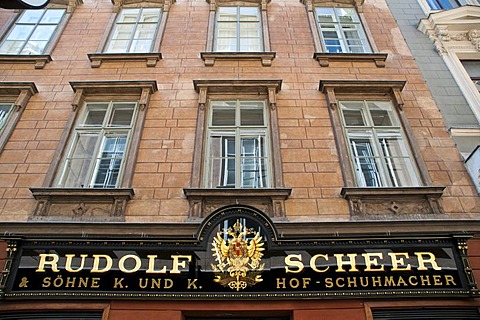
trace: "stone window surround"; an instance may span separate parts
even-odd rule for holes
[[[345,185],[342,189],[341,194],[349,203],[351,212],[354,217],[362,219],[374,219],[380,215],[387,216],[391,215],[400,218],[405,217],[403,210],[407,210],[409,214],[417,210],[422,214],[428,215],[435,214],[442,214],[443,210],[440,203],[440,198],[443,193],[445,186],[432,186],[432,182],[418,147],[414,141],[414,136],[403,109],[404,103],[401,92],[405,85],[406,81],[392,80],[320,80],[319,88],[326,96],[335,137],[338,148],[340,162],[349,164],[344,166],[343,177]],[[407,142],[415,159],[415,163],[419,171],[419,179],[423,185],[414,187],[356,187],[353,169],[351,163],[338,109],[338,102],[340,100],[388,100],[393,102],[406,137]]]
[[[480,6],[465,6],[449,10],[439,11],[435,11],[426,18],[420,20],[417,29],[429,37],[433,43],[436,50],[443,59],[462,92],[477,120],[480,124],[480,93],[471,80],[470,77],[463,66],[461,60],[480,60],[480,29],[478,26],[477,19],[469,19],[468,17],[475,16],[480,19]]]
[[[3,102],[12,102],[14,110],[4,127],[3,131],[0,136],[0,153],[4,148],[6,144],[21,116],[31,96],[39,92],[33,82],[0,82],[0,100]]]
[[[97,49],[97,52],[87,54],[92,68],[99,68],[104,61],[145,61],[147,67],[155,67],[158,61],[162,59],[160,48],[168,17],[168,14],[171,6],[176,0],[149,0],[145,1],[137,0],[111,0],[114,6],[114,14],[110,19]],[[129,8],[148,7],[162,8],[162,12],[156,37],[151,52],[145,53],[104,53],[103,51],[109,39],[110,35],[118,14],[122,8]]]
[[[14,55],[4,54],[0,55],[0,63],[29,63],[34,64],[34,69],[43,69],[47,63],[52,61],[51,55],[75,9],[78,5],[83,4],[83,0],[50,0],[50,4],[46,8],[62,8],[66,9],[66,13],[59,24],[54,34],[45,48],[43,54],[37,55]],[[23,11],[21,10],[15,10],[15,13],[0,31],[1,39],[6,36],[8,32]]]
[[[388,55],[387,53],[378,53],[378,49],[373,41],[373,37],[369,29],[363,14],[363,6],[364,0],[333,0],[329,1],[321,0],[300,0],[301,3],[305,5],[309,23],[313,39],[315,52],[313,58],[318,61],[321,67],[329,67],[330,62],[359,61],[374,62],[377,67],[385,67],[385,62]],[[335,7],[354,7],[356,10],[361,21],[362,26],[369,42],[372,50],[375,53],[335,53],[323,52],[323,48],[319,33],[314,11],[316,6]]]
[[[238,2],[226,0],[206,0],[210,5],[209,20],[208,24],[207,37],[206,51],[200,53],[202,60],[204,60],[205,66],[214,66],[216,60],[260,60],[263,67],[264,66],[271,66],[272,62],[276,55],[276,52],[271,52],[270,43],[268,23],[267,6],[271,0],[246,0]],[[263,36],[263,52],[217,52],[213,51],[213,45],[215,33],[216,17],[216,11],[219,6],[238,5],[240,5],[259,6],[261,9],[261,13]]]
[[[184,193],[189,201],[190,205],[189,220],[202,219],[212,211],[227,204],[238,203],[248,204],[259,207],[273,219],[281,220],[285,219],[285,209],[284,202],[291,193],[291,189],[283,187],[283,179],[278,124],[276,94],[281,88],[282,80],[274,79],[255,80],[251,79],[239,80],[226,80],[217,79],[213,80],[193,80],[194,87],[199,96],[198,110],[192,171],[191,188],[184,188]],[[269,117],[271,144],[272,178],[272,188],[241,189],[207,189],[202,187],[205,142],[208,100],[212,97],[230,99],[247,98],[266,99],[269,110]]]
[[[140,139],[151,94],[158,91],[156,80],[141,80],[137,81],[71,81],[70,84],[75,94],[72,101],[72,111],[66,125],[53,158],[42,187],[38,188],[29,188],[38,203],[31,219],[36,220],[78,220],[123,221],[126,208],[126,202],[132,198],[134,194],[131,184]],[[118,188],[51,188],[52,184],[69,142],[72,131],[82,105],[85,100],[91,101],[118,100],[138,100],[139,110],[130,143],[130,147],[126,155],[127,160],[122,179]],[[85,218],[84,214],[88,213],[90,209],[94,209],[101,205],[104,212],[106,207],[109,211],[107,215],[101,217]],[[64,216],[51,215],[49,210],[54,206],[66,206],[70,206]]]

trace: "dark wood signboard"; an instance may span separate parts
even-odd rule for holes
[[[462,296],[475,295],[477,291],[466,257],[466,236],[375,237],[320,239],[286,239],[278,237],[270,220],[252,208],[237,206],[222,210],[208,218],[200,228],[196,239],[83,239],[5,238],[9,243],[9,255],[1,284],[4,298],[21,298],[37,296],[56,298],[76,297],[81,298],[99,297],[197,299],[212,299],[238,297],[247,299],[264,298],[323,298],[422,296]]]

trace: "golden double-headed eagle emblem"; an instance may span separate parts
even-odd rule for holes
[[[266,264],[260,264],[264,249],[263,247],[264,243],[259,233],[250,228],[243,227],[238,219],[233,227],[229,227],[227,230],[219,231],[214,238],[212,245],[213,256],[215,260],[216,264],[211,264],[214,272],[218,274],[214,280],[223,286],[226,286],[237,291],[244,289],[248,286],[252,286],[263,280],[260,274]]]

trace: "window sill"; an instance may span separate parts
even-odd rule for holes
[[[364,62],[374,62],[377,67],[385,67],[385,62],[387,58],[388,54],[386,53],[322,53],[324,52],[318,53],[314,53],[313,58],[317,60],[321,67],[328,67],[330,62],[354,62],[352,61],[359,62],[357,61]]]
[[[162,59],[162,54],[158,52],[156,53],[94,53],[86,54],[91,62],[91,68],[97,68],[101,66],[102,62],[107,61],[145,61],[147,67],[155,67],[158,61]]]
[[[443,193],[445,187],[441,186],[431,186],[429,187],[397,187],[375,188],[345,187],[341,189],[341,194],[349,203],[351,211],[354,217],[361,219],[381,219],[394,217],[401,219],[420,217],[443,214],[443,210],[440,203],[440,199]]]
[[[285,208],[284,203],[291,193],[291,188],[269,188],[247,189],[226,189],[222,188],[216,189],[194,188],[184,188],[184,193],[190,204],[190,209],[189,218],[193,220],[202,219],[215,210],[221,207],[232,204],[247,204],[255,207],[269,215],[272,219],[279,220],[285,220]]]
[[[37,69],[43,69],[47,63],[48,63],[52,61],[52,59],[50,55],[7,55],[4,54],[0,55],[0,63],[30,63],[35,64],[34,68]]]
[[[130,188],[107,188],[103,189],[91,188],[30,188],[31,193],[37,201],[37,205],[33,214],[29,220],[56,221],[124,221],[126,207],[126,203],[134,197],[134,191]]]
[[[204,60],[205,66],[213,66],[216,60],[261,60],[262,66],[271,66],[272,62],[276,55],[276,52],[201,52],[201,58]]]

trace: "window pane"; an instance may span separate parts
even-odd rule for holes
[[[25,10],[22,15],[17,22],[18,23],[25,23],[34,24],[38,23],[43,14],[44,14],[45,10]]]
[[[30,38],[30,40],[44,40],[48,41],[55,30],[56,28],[56,26],[46,25],[42,25],[44,26],[37,26],[37,27],[33,33]]]
[[[32,25],[16,25],[12,30],[6,39],[11,40],[26,40],[32,32],[34,30],[34,26]]]
[[[341,23],[358,22],[359,22],[359,19],[355,10],[356,9],[350,8],[337,8],[336,11],[338,18],[338,19]]]
[[[220,7],[216,10],[218,10],[218,21],[237,21],[237,7]]]
[[[24,42],[22,41],[5,41],[0,48],[0,53],[3,54],[15,54],[19,53],[20,50],[23,45]]]
[[[156,29],[156,25],[154,24],[146,24],[142,25],[139,25],[136,30],[134,38],[137,39],[153,39],[155,34]]]
[[[131,53],[141,53],[150,52],[151,50],[152,44],[152,40],[133,40],[129,51]]]
[[[42,24],[58,24],[61,20],[65,12],[65,10],[63,9],[50,9],[46,11],[40,22]]]
[[[118,18],[117,19],[117,23],[135,23],[137,22],[137,18],[140,12],[140,9],[122,9]]]
[[[244,126],[263,126],[264,124],[264,109],[263,104],[245,105],[243,105],[247,103],[245,103],[241,105],[240,115],[241,117],[241,125]]]
[[[127,24],[129,25],[118,25],[115,29],[113,33],[112,39],[117,39],[115,40],[121,39],[123,40],[132,38],[133,33],[134,31],[135,25],[131,24]]]
[[[210,185],[207,187],[235,187],[235,136],[225,136],[229,133],[225,133],[213,134],[210,139],[210,166],[209,171],[211,175],[209,179]]]
[[[0,134],[4,127],[13,109],[13,105],[11,104],[0,104]]]
[[[316,8],[316,11],[318,22],[322,23],[325,22],[335,22],[336,20],[336,18],[334,14],[333,8]]]
[[[343,115],[346,127],[347,126],[364,126],[365,124],[364,118],[362,113],[361,110],[343,110]]]
[[[260,20],[259,15],[260,15],[259,8],[257,7],[240,7],[240,15],[239,20],[242,21],[258,21]]]
[[[264,136],[259,136],[257,137],[245,137],[241,139],[241,187],[246,188],[257,188],[265,186],[266,170],[264,159],[262,159],[264,152]]]
[[[21,54],[41,54],[43,51],[48,42],[46,41],[28,41],[27,43],[21,52]]]
[[[377,102],[368,102],[368,109],[369,107],[371,118],[372,116],[373,125],[378,126],[400,126],[399,122],[398,122],[397,118],[393,112],[391,102],[383,102],[379,101]]]
[[[387,172],[393,186],[410,186],[418,184],[414,174],[412,175],[414,168],[406,150],[405,143],[401,137],[392,137],[388,138],[380,138],[380,144],[385,157],[385,161],[387,166]]]
[[[92,161],[92,159],[98,139],[98,134],[92,133],[86,133],[79,135],[69,158],[67,158],[64,172],[64,176],[61,180],[62,186],[67,187],[82,187],[80,188],[88,187],[88,174]]]
[[[144,8],[140,17],[140,20],[138,20],[142,23],[145,22],[154,23],[158,22],[160,19],[161,9],[159,8]]]
[[[98,160],[94,185],[95,188],[112,188],[116,186],[120,171],[120,169],[126,145],[126,136],[113,136],[111,137],[106,137],[102,147],[102,151]]]
[[[92,105],[88,106],[88,110],[89,109],[86,113],[85,119],[82,125],[85,126],[100,126],[103,124],[107,109],[108,105],[100,106],[102,105],[95,105],[91,106]]]
[[[235,125],[235,105],[228,107],[213,107],[212,114],[212,125],[215,126],[231,126]]]
[[[360,139],[351,139],[350,142],[351,147],[354,158],[354,165],[356,173],[358,180],[359,186],[366,187],[378,187],[382,186],[381,177],[376,160],[374,156],[374,152],[372,148],[372,142],[368,139]]]
[[[134,106],[130,107],[127,106],[123,107],[118,107],[113,110],[110,122],[110,126],[113,127],[126,127],[130,126],[133,118],[134,112]]]

